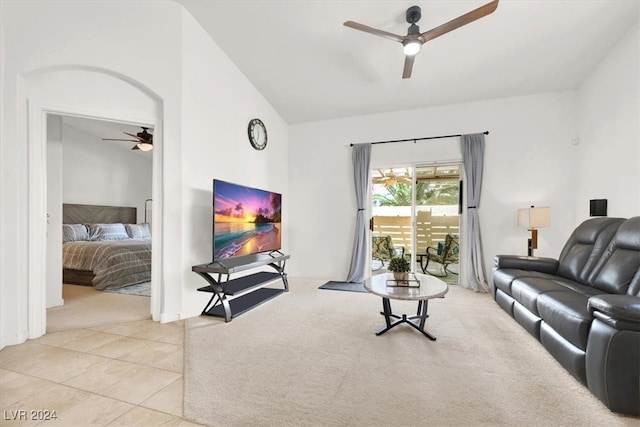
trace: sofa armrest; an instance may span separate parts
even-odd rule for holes
[[[638,383],[640,372],[640,323],[637,319],[640,312],[637,305],[640,297],[614,294],[595,295],[589,299],[588,306],[594,317],[590,328],[587,342],[585,363],[587,384],[590,391],[612,411],[635,415],[640,415],[640,390]],[[624,316],[625,320],[619,317]]]
[[[494,259],[494,268],[497,269],[502,268],[517,269],[535,271],[551,274],[555,274],[559,264],[558,260],[552,258],[534,257],[510,255],[497,255]]]
[[[625,329],[640,330],[640,297],[630,295],[610,294],[604,294],[591,297],[588,301],[588,307],[594,316],[606,321],[614,327],[621,329]]]
[[[595,318],[599,319],[614,328],[618,330],[640,331],[640,297],[630,295],[610,294],[604,294],[591,297],[588,301],[588,308]]]

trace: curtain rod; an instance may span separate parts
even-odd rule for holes
[[[381,141],[375,142],[371,142],[372,145],[379,144],[395,143],[402,142],[406,142],[413,141],[414,143],[421,140],[425,140],[438,139],[456,137],[461,137],[463,134],[458,134],[454,135],[449,135],[435,136],[418,138],[414,138],[397,140]],[[484,131],[483,134],[488,135],[490,131]],[[358,144],[351,143],[350,146],[351,147]]]

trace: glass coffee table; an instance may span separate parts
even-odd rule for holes
[[[443,298],[448,291],[448,284],[434,276],[415,273],[411,277],[416,280],[408,283],[413,286],[397,286],[397,282],[392,282],[393,276],[390,274],[384,274],[376,275],[365,281],[364,286],[367,291],[382,298],[383,311],[381,313],[385,316],[386,325],[375,333],[381,335],[399,324],[406,323],[414,328],[431,340],[435,341],[436,337],[424,330],[425,322],[427,317],[428,301],[435,298]],[[403,314],[399,315],[392,312],[390,299],[403,300],[418,301],[417,315],[411,315]],[[419,323],[413,322],[419,319]],[[397,320],[392,322],[392,318]]]

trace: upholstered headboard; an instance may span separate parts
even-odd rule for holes
[[[103,223],[111,223],[134,224],[137,222],[137,208],[132,207],[106,206],[75,204],[63,204],[63,224],[80,224]]]

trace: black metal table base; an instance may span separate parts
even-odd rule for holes
[[[406,323],[411,326],[432,341],[436,341],[436,337],[424,330],[426,318],[429,317],[427,313],[428,307],[428,300],[419,301],[418,305],[417,314],[409,316],[405,314],[399,315],[392,313],[391,306],[389,298],[382,298],[383,310],[381,314],[385,316],[386,326],[377,331],[376,335],[381,335],[399,324]],[[419,323],[415,323],[413,319],[419,319]],[[399,319],[393,322],[392,322],[390,318]]]
[[[285,261],[290,257],[277,251],[266,256],[261,255],[242,257],[235,259],[233,264],[225,265],[219,262],[193,266],[191,270],[207,281],[208,285],[197,289],[198,291],[212,294],[201,314],[220,317],[224,317],[226,322],[280,294],[289,290],[287,276],[285,272]],[[242,271],[261,266],[271,266],[276,272],[262,271],[233,279],[229,278],[234,271]],[[282,279],[284,289],[267,288],[262,286]],[[225,275],[227,280],[222,280]],[[217,278],[212,276],[217,274]]]

